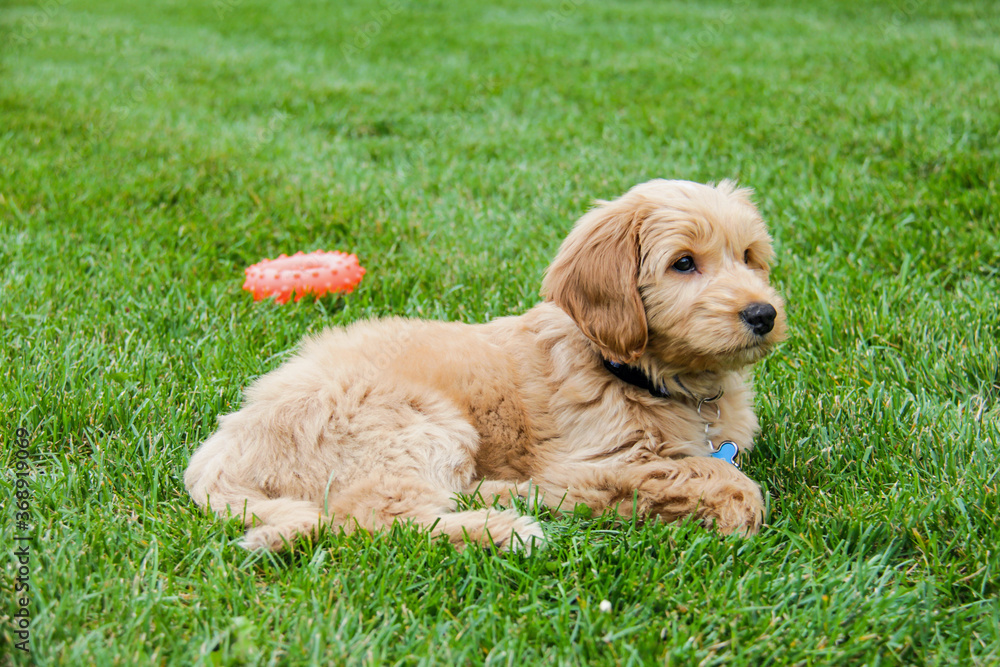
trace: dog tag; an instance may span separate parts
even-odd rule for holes
[[[724,460],[733,465],[738,467],[736,460],[739,453],[738,445],[732,441],[724,441],[719,446],[717,450],[711,453],[711,457]]]

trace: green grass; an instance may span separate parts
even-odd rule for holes
[[[3,557],[0,664],[135,665],[364,664],[1000,664],[1000,455],[1000,199],[1000,19],[991,2],[632,2],[562,1],[324,3],[245,0],[182,2],[12,1],[0,11],[0,414],[4,550],[13,551],[14,431],[30,430],[32,462],[31,655],[13,649],[14,560]],[[720,539],[690,525],[620,524],[581,515],[543,516],[553,545],[540,555],[495,557],[475,548],[460,553],[408,527],[370,536],[326,536],[290,555],[248,554],[234,545],[241,529],[199,513],[180,482],[187,458],[223,413],[236,409],[246,382],[278,365],[302,335],[365,317],[392,314],[480,322],[534,305],[542,271],[571,224],[595,198],[610,198],[652,176],[710,181],[732,176],[755,188],[780,256],[773,278],[789,300],[791,337],[756,373],[763,432],[747,470],[768,492],[769,524],[755,539]],[[240,287],[244,266],[282,252],[322,248],[357,252],[369,275],[351,297],[280,306],[254,302]]]

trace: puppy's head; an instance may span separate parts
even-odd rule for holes
[[[750,199],[751,191],[725,181],[714,187],[683,181],[654,180],[637,186],[615,201],[603,202],[580,219],[548,269],[542,287],[544,297],[561,307],[609,360],[628,364],[647,354],[669,367],[692,371],[737,369],[761,358],[786,334],[783,300],[768,283],[769,263],[773,256],[771,240],[760,216]]]

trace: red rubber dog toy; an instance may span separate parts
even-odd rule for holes
[[[329,292],[351,293],[361,280],[365,272],[356,255],[333,251],[316,251],[311,253],[298,252],[292,256],[280,255],[277,259],[265,260],[246,268],[243,289],[251,292],[256,301],[276,295],[276,301],[281,304],[287,303],[294,293],[297,302],[307,293],[319,297]]]

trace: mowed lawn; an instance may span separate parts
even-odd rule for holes
[[[0,10],[0,402],[3,575],[0,581],[0,664],[76,665],[533,664],[955,665],[1000,663],[1000,428],[1000,16],[993,2],[720,1],[707,3],[575,0],[379,2],[10,0]],[[720,538],[689,524],[642,524],[540,510],[552,546],[531,556],[457,550],[406,526],[373,536],[329,534],[282,555],[249,553],[236,546],[241,527],[200,513],[180,481],[190,453],[239,402],[246,383],[280,364],[303,335],[371,316],[399,315],[480,322],[536,304],[542,271],[573,222],[593,203],[655,176],[713,182],[730,177],[754,188],[779,252],[773,279],[787,297],[791,337],[755,371],[762,432],[745,470],[766,490],[768,525],[753,539]],[[354,295],[293,304],[256,303],[241,288],[244,267],[267,256],[320,249],[354,251],[369,272]],[[26,431],[30,522],[15,522],[19,427]],[[18,649],[17,619],[25,595],[30,616],[30,655]],[[29,536],[28,591],[16,592],[23,536]]]

